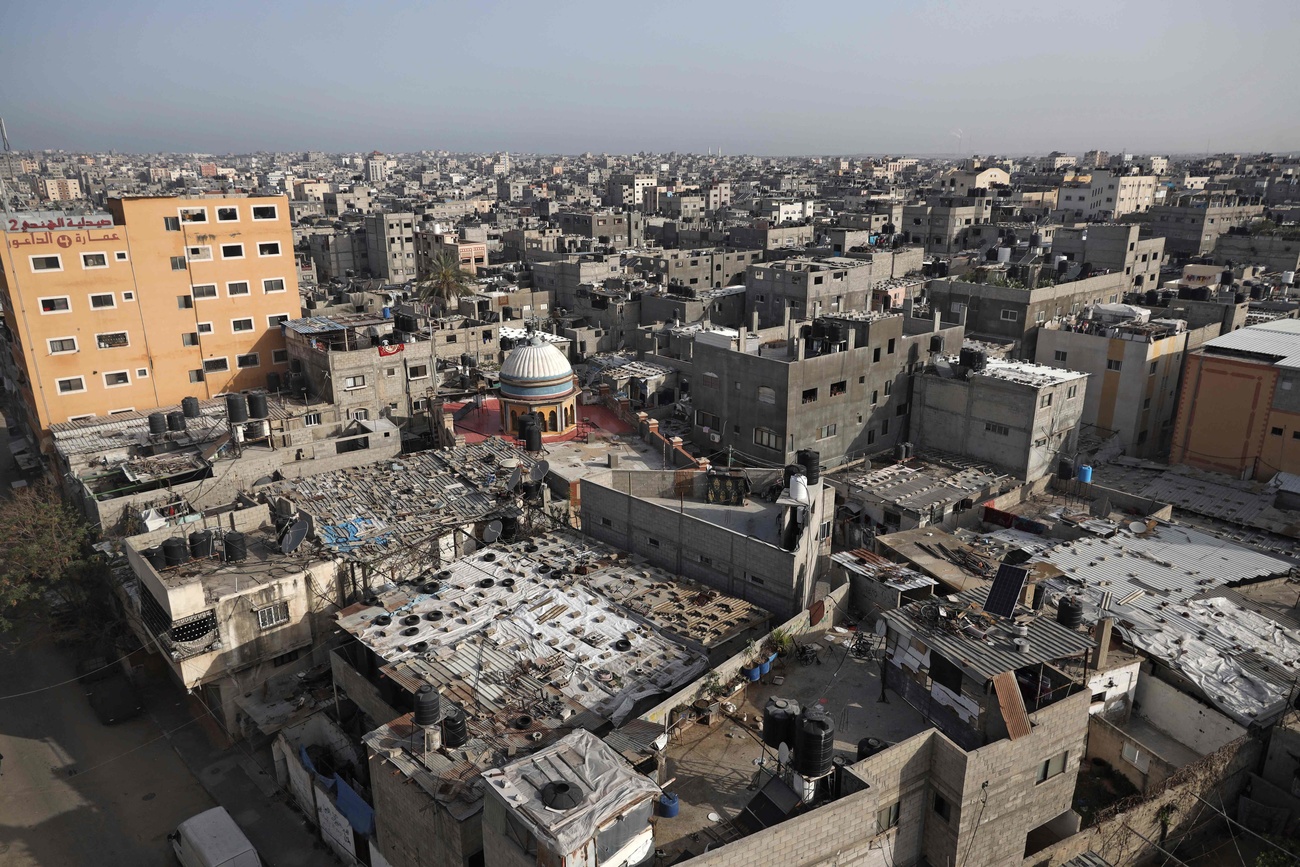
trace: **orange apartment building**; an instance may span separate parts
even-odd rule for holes
[[[302,316],[288,204],[285,197],[144,197],[109,200],[107,214],[63,218],[46,213],[6,217],[0,282],[10,353],[10,425],[20,420],[42,445],[51,425],[81,418],[176,405],[186,396],[209,398],[231,391],[267,385],[267,373],[287,371],[288,357],[279,321]]]
[[[1300,473],[1300,320],[1283,319],[1240,329],[1207,342],[1203,347],[1187,356],[1170,459],[1171,463],[1179,463],[1242,478],[1271,479],[1277,472]]]

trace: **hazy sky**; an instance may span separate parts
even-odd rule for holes
[[[92,150],[242,152],[257,150],[505,150],[535,152],[725,151],[763,154],[946,153],[961,150],[1012,154],[1093,149],[1161,152],[1300,150],[1300,4],[1295,0],[1192,0],[940,2],[602,2],[295,2],[280,0],[195,3],[123,0],[101,3],[43,1],[7,5],[0,40],[0,107],[14,147]]]

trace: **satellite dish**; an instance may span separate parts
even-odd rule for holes
[[[299,547],[308,534],[309,525],[306,520],[299,518],[283,534],[280,541],[280,549],[283,555],[291,553]]]
[[[491,544],[499,539],[503,528],[501,520],[492,520],[486,527],[483,533],[483,540],[484,544]]]
[[[506,487],[508,492],[512,492],[518,487],[522,480],[522,473],[520,468],[516,466],[512,472]]]
[[[545,460],[541,460],[535,465],[530,472],[529,477],[531,482],[540,482],[544,481],[549,472],[549,462]]]
[[[252,487],[259,487],[273,483],[274,481],[273,477],[269,475],[260,478],[252,483]]]

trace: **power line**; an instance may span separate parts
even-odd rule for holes
[[[79,681],[84,677],[101,671],[119,663],[129,658],[141,649],[136,649],[117,659],[70,679],[51,684],[24,692],[0,696],[1,701],[33,695]]]
[[[1215,806],[1210,802],[1193,793],[1194,797],[1219,814],[1231,825],[1235,825],[1290,858],[1296,863],[1300,865],[1300,856],[1285,849],[1232,818],[1223,810]]]

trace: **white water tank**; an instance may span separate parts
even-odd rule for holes
[[[792,475],[789,486],[789,494],[790,498],[801,504],[807,504],[811,503],[808,485],[807,477],[802,474]]]

